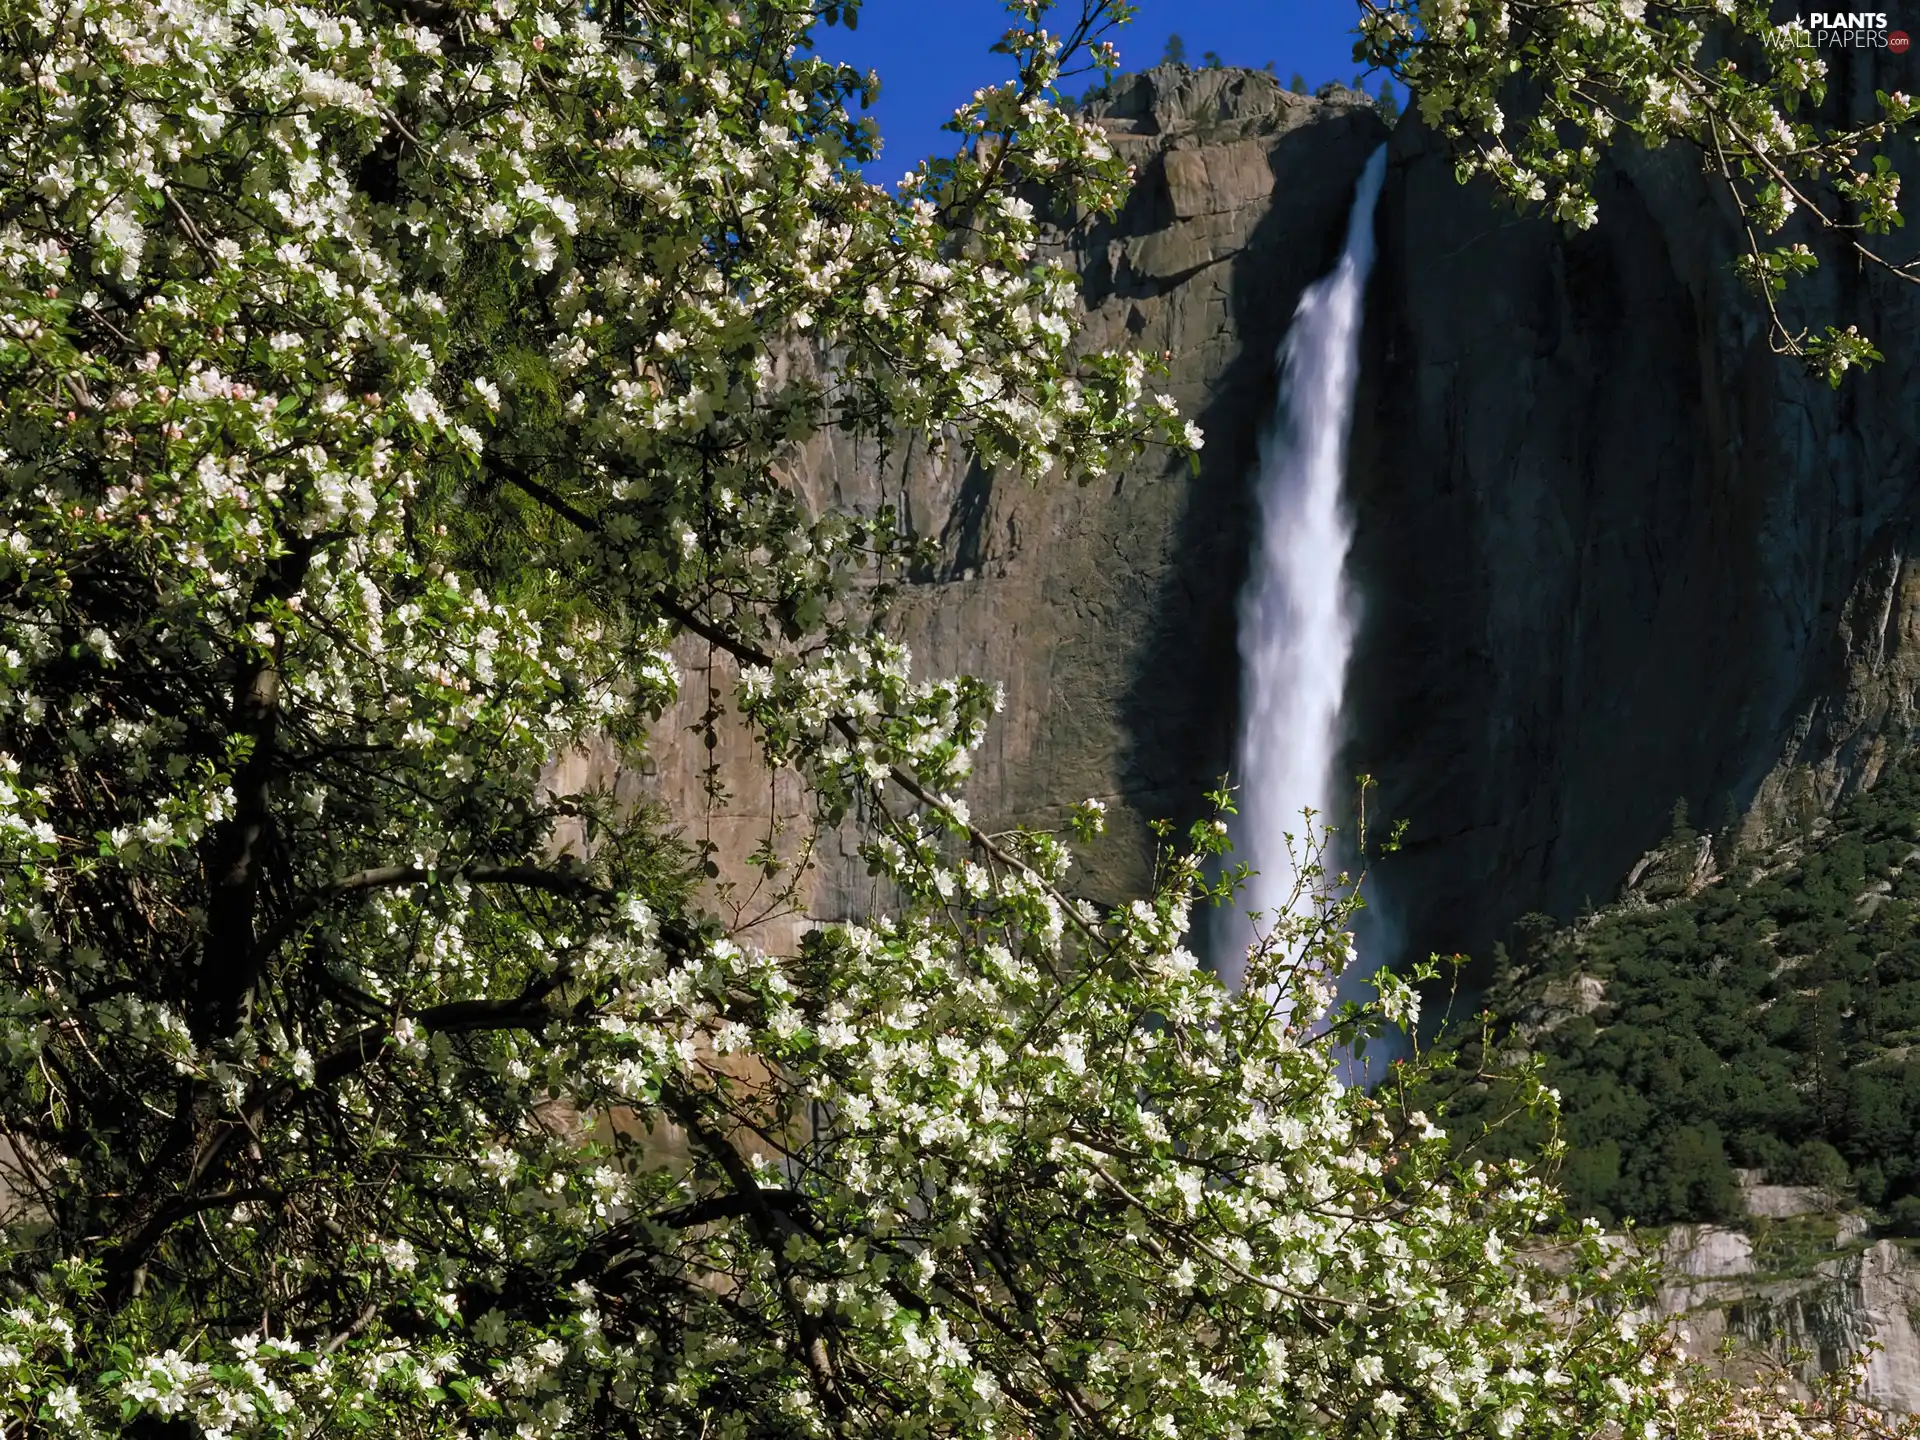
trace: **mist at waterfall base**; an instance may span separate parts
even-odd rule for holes
[[[1240,729],[1233,772],[1238,812],[1231,826],[1233,858],[1256,872],[1231,908],[1222,911],[1215,937],[1216,968],[1229,985],[1241,983],[1248,948],[1267,927],[1248,918],[1285,913],[1293,902],[1295,863],[1303,857],[1306,808],[1314,810],[1313,828],[1337,827],[1321,861],[1330,875],[1352,864],[1353,785],[1340,771],[1343,696],[1359,605],[1345,574],[1353,530],[1344,491],[1366,286],[1374,255],[1373,219],[1387,161],[1384,145],[1369,159],[1358,184],[1342,253],[1332,270],[1303,293],[1279,352],[1279,392],[1272,421],[1260,440],[1256,485],[1256,535],[1238,616],[1241,687]],[[1370,909],[1356,931],[1360,956],[1340,981],[1339,998],[1360,998],[1365,980],[1388,956],[1389,927]]]

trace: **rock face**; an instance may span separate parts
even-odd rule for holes
[[[1752,1244],[1742,1232],[1714,1226],[1676,1226],[1669,1234],[1661,1254],[1674,1281],[1659,1295],[1659,1311],[1684,1327],[1689,1351],[1702,1360],[1713,1358],[1727,1339],[1734,1342],[1736,1363],[1750,1369],[1763,1358],[1796,1370],[1806,1379],[1832,1371],[1873,1344],[1879,1347],[1867,1360],[1863,1398],[1890,1411],[1920,1413],[1920,1335],[1914,1327],[1920,1310],[1920,1265],[1909,1250],[1888,1239],[1847,1248],[1787,1276],[1759,1274]]]
[[[1349,682],[1346,770],[1380,778],[1374,813],[1411,822],[1405,847],[1376,867],[1374,899],[1408,948],[1485,954],[1511,920],[1536,908],[1563,918],[1612,893],[1685,799],[1697,827],[1761,830],[1805,822],[1908,745],[1920,675],[1920,288],[1837,264],[1798,294],[1789,324],[1864,320],[1887,360],[1838,391],[1772,352],[1763,312],[1730,271],[1740,231],[1690,151],[1622,152],[1602,180],[1600,226],[1571,236],[1458,185],[1439,143],[1412,121],[1392,137],[1349,474],[1364,622]],[[944,561],[911,605],[907,628],[929,666],[978,668],[1007,682],[1008,710],[973,793],[994,817],[1046,818],[1085,794],[1113,802],[1116,831],[1084,883],[1103,897],[1139,885],[1151,860],[1145,820],[1187,816],[1230,762],[1237,696],[1234,601],[1246,568],[1254,446],[1274,400],[1274,355],[1299,293],[1336,255],[1355,178],[1383,129],[1358,96],[1293,97],[1257,73],[1165,68],[1122,81],[1100,115],[1141,176],[1128,210],[1081,247],[1090,342],[1131,338],[1171,357],[1169,386],[1209,434],[1198,476],[1147,464],[1086,491],[1029,490],[974,470],[904,461],[893,484],[921,531],[942,538]],[[843,502],[888,491],[881,457],[838,452],[819,458]],[[1870,107],[1874,61],[1836,62],[1835,106]]]
[[[1366,97],[1340,90],[1321,100],[1289,93],[1264,73],[1167,67],[1119,81],[1101,116],[1115,146],[1139,173],[1126,212],[1081,236],[1069,258],[1085,279],[1084,336],[1092,347],[1130,343],[1168,358],[1168,374],[1157,383],[1207,430],[1197,472],[1161,451],[1091,486],[1029,485],[949,455],[821,435],[795,465],[792,479],[815,507],[896,508],[916,534],[938,541],[939,557],[908,584],[888,623],[924,673],[972,672],[1003,683],[1007,703],[978,757],[966,798],[983,825],[1057,822],[1072,803],[1094,796],[1109,802],[1109,830],[1076,877],[1081,893],[1113,901],[1143,892],[1154,868],[1153,819],[1191,819],[1231,761],[1238,687],[1234,603],[1246,567],[1256,440],[1275,402],[1275,355],[1300,294],[1338,255],[1358,173],[1388,132]],[[666,798],[694,841],[712,840],[722,877],[715,908],[752,918],[765,898],[744,856],[785,826],[780,849],[793,856],[804,836],[804,796],[783,780],[773,785],[737,726],[721,724],[711,753],[694,730],[711,691],[731,693],[732,669],[690,638],[681,644],[682,700],[658,728],[639,783],[605,750],[568,757],[549,779],[560,789],[596,787]],[[801,906],[819,918],[887,908],[845,833],[817,836]],[[788,912],[757,927],[770,944],[788,939],[803,920]],[[709,799],[708,762],[725,799]]]
[[[1665,1251],[1670,1271],[1677,1277],[1692,1280],[1734,1277],[1752,1273],[1754,1257],[1752,1241],[1741,1231],[1715,1226],[1675,1226],[1669,1235]]]
[[[1770,351],[1762,306],[1739,289],[1730,267],[1741,234],[1691,151],[1621,152],[1600,188],[1600,225],[1571,237],[1460,187],[1434,141],[1412,123],[1397,132],[1385,195],[1350,481],[1358,521],[1354,570],[1369,611],[1349,687],[1352,762],[1382,777],[1381,811],[1411,820],[1408,846],[1378,871],[1386,901],[1421,948],[1484,952],[1502,922],[1532,908],[1568,917],[1588,899],[1604,903],[1683,798],[1698,828],[1794,824],[1873,775],[1910,735],[1920,663],[1920,578],[1913,561],[1920,504],[1915,286],[1834,263],[1803,293],[1790,324],[1859,321],[1881,345],[1886,363],[1837,391]],[[1864,56],[1836,63],[1834,105],[1870,105],[1874,77]]]
[[[1746,1228],[1717,1225],[1674,1225],[1666,1233],[1657,1254],[1667,1279],[1656,1300],[1659,1312],[1683,1327],[1689,1352],[1701,1360],[1713,1359],[1725,1341],[1733,1342],[1736,1363],[1749,1370],[1766,1361],[1797,1371],[1804,1381],[1832,1372],[1868,1351],[1863,1397],[1880,1408],[1911,1414],[1920,1411],[1920,1256],[1894,1239],[1873,1239],[1866,1216],[1831,1211],[1831,1197],[1813,1189],[1758,1183],[1758,1172],[1742,1172],[1740,1195]],[[1826,1217],[1803,1226],[1796,1245],[1755,1244],[1767,1223],[1816,1214]]]

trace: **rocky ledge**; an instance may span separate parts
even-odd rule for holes
[[[1689,1352],[1704,1360],[1719,1356],[1724,1342],[1733,1341],[1735,1364],[1777,1363],[1809,1379],[1868,1351],[1863,1398],[1895,1413],[1920,1413],[1920,1257],[1911,1246],[1892,1239],[1868,1240],[1864,1221],[1853,1215],[1810,1216],[1781,1244],[1781,1226],[1766,1227],[1761,1245],[1747,1230],[1716,1226],[1675,1226],[1666,1234],[1661,1253],[1672,1280],[1659,1294],[1659,1310],[1682,1328]]]

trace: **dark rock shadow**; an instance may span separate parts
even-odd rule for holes
[[[1907,576],[1920,506],[1913,297],[1835,266],[1795,295],[1790,324],[1869,317],[1888,362],[1836,392],[1768,349],[1762,308],[1741,292],[1730,267],[1738,234],[1722,197],[1686,153],[1622,148],[1600,181],[1601,224],[1576,235],[1500,207],[1482,187],[1459,187],[1439,146],[1414,123],[1397,133],[1380,219],[1381,252],[1369,305],[1349,478],[1358,531],[1350,570],[1366,604],[1348,691],[1350,765],[1380,776],[1379,814],[1411,822],[1405,848],[1378,866],[1375,879],[1416,953],[1465,951],[1481,964],[1519,916],[1540,910],[1562,921],[1612,899],[1631,864],[1668,832],[1676,800],[1704,830],[1766,807],[1784,772],[1805,765],[1821,803],[1871,778],[1882,754],[1912,731],[1914,582]]]

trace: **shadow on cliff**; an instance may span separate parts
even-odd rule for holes
[[[1435,141],[1410,122],[1395,135],[1367,323],[1349,481],[1357,530],[1352,572],[1367,601],[1348,692],[1351,755],[1382,776],[1382,808],[1411,822],[1408,847],[1377,873],[1414,946],[1486,957],[1514,920],[1532,910],[1570,921],[1585,905],[1609,903],[1632,863],[1666,834],[1678,799],[1704,828],[1732,830],[1795,774],[1822,809],[1847,787],[1870,782],[1880,756],[1912,732],[1920,587],[1909,578],[1917,492],[1915,304],[1907,293],[1834,264],[1798,293],[1790,324],[1859,319],[1882,341],[1888,362],[1836,391],[1768,349],[1763,309],[1741,291],[1730,266],[1740,234],[1721,194],[1680,146],[1650,153],[1623,145],[1602,172],[1599,225],[1575,236],[1501,208],[1482,186],[1459,187]]]

